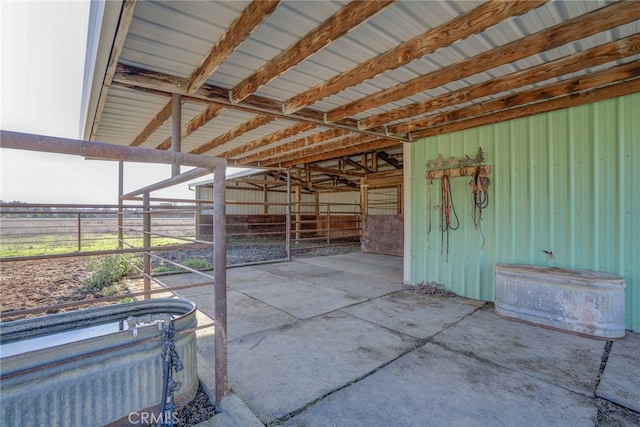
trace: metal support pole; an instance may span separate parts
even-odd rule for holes
[[[171,151],[179,153],[181,150],[181,95],[174,93],[172,96],[172,122],[171,145]],[[176,176],[180,174],[180,163],[172,163],[172,176]]]
[[[287,169],[287,199],[285,220],[286,222],[285,226],[286,234],[286,249],[287,259],[291,260],[291,182],[290,169]]]
[[[124,190],[124,161],[120,160],[119,163],[119,176],[118,187],[118,249],[123,249],[124,231],[123,233],[124,221],[122,202],[123,202],[122,197]]]
[[[81,213],[78,213],[77,216],[77,249],[79,253],[81,250]]]
[[[150,201],[150,193],[146,191],[143,195],[143,246],[145,251],[143,255],[144,287],[145,292],[144,297],[145,300],[150,299],[151,281],[150,274],[151,276],[151,258],[150,254],[151,242],[151,224]]]
[[[215,334],[215,404],[219,409],[222,399],[226,396],[228,387],[227,366],[227,302],[226,279],[226,184],[225,180],[226,166],[217,166],[214,170],[213,193],[213,248],[214,270]]]

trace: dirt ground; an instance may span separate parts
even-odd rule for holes
[[[85,257],[66,258],[5,262],[0,263],[0,287],[2,294],[0,301],[0,311],[4,313],[9,311],[26,309],[59,304],[78,300],[94,298],[92,294],[84,295],[80,292],[85,280],[91,273],[84,265],[89,260]],[[32,316],[41,316],[47,313],[39,313]],[[15,316],[5,320],[16,320]]]

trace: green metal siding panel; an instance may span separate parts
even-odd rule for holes
[[[438,281],[460,295],[485,300],[494,300],[494,269],[496,263],[524,263],[604,271],[623,275],[626,279],[626,327],[640,332],[640,192],[637,188],[640,175],[640,93],[601,102],[425,139],[411,145],[412,201],[412,284]],[[427,160],[435,160],[440,152],[446,160],[451,156],[474,155],[479,147],[483,148],[487,164],[492,166],[489,207],[484,211],[481,228],[485,246],[479,229],[475,231],[471,217],[472,207],[468,178],[451,178],[451,189],[461,228],[450,233],[448,262],[446,255],[446,241],[439,229],[440,180],[434,180],[431,190],[425,176]],[[428,216],[430,192],[432,210]],[[552,257],[542,251],[553,251]],[[430,218],[431,232],[427,233]]]

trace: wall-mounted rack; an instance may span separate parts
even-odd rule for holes
[[[454,167],[443,169],[431,170],[427,170],[424,177],[428,180],[435,179],[441,179],[445,175],[451,178],[466,176],[473,177],[475,174],[477,169],[480,169],[480,176],[486,176],[490,175],[491,171],[491,166],[487,165],[479,165],[475,166],[470,166]]]

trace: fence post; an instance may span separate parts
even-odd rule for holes
[[[227,395],[228,389],[227,366],[227,315],[226,250],[226,164],[221,166],[216,166],[214,170],[213,191],[213,249],[214,271],[214,300],[215,334],[215,404],[219,409],[222,399]]]
[[[291,260],[291,202],[291,188],[290,169],[287,169],[287,198],[285,220],[286,242],[286,249],[287,259]]]
[[[123,249],[124,233],[123,231],[124,223],[123,203],[122,196],[124,193],[124,182],[123,184],[124,176],[124,161],[120,160],[119,163],[119,175],[118,190],[118,249]]]
[[[82,213],[78,212],[77,217],[77,242],[78,252],[82,251],[81,250],[81,214]]]
[[[327,233],[327,247],[330,247],[330,236],[331,232],[330,215],[331,211],[330,207],[330,203],[327,203],[327,219],[326,223]]]
[[[150,254],[151,240],[151,223],[150,200],[150,195],[148,191],[143,193],[143,244],[144,250],[143,259],[144,293],[144,300],[150,299],[151,281],[151,258]]]

